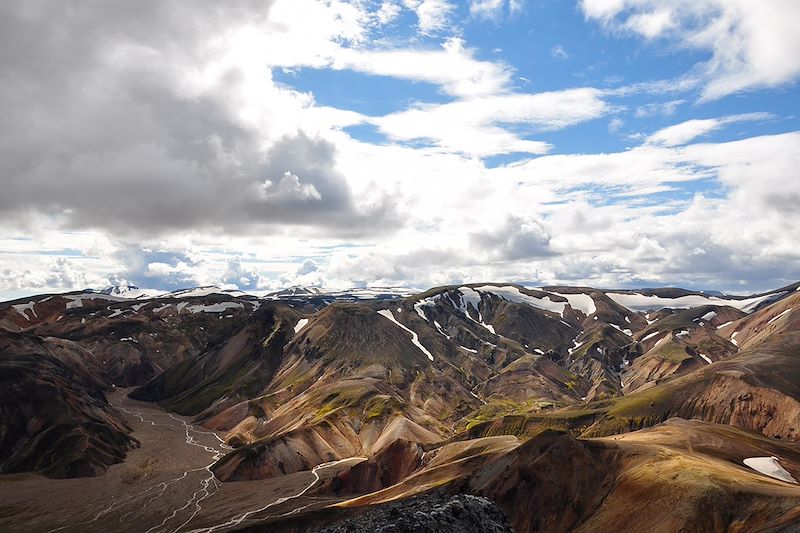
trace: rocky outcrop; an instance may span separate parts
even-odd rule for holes
[[[85,361],[70,359],[71,354],[64,345],[53,347],[49,341],[17,333],[0,333],[0,472],[36,472],[55,478],[94,476],[105,472],[109,465],[123,461],[129,449],[138,446],[138,442],[130,435],[131,430],[106,401],[99,381],[85,365]],[[60,359],[47,352],[62,352],[64,358]]]
[[[460,531],[475,533],[511,533],[512,531],[504,514],[492,501],[482,497],[465,494],[449,496],[436,493],[420,496],[399,502],[384,504],[370,509],[359,516],[345,520],[337,524],[316,530],[316,533],[349,533],[357,531],[368,531],[378,533],[449,533]]]

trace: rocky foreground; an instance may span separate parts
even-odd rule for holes
[[[348,519],[336,524],[316,530],[316,533],[347,533],[368,531],[378,533],[451,533],[456,531],[488,533],[511,533],[512,530],[505,515],[496,505],[486,498],[464,494],[449,496],[439,493],[414,497],[403,501],[385,504],[369,510],[356,517]]]

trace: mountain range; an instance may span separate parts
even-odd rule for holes
[[[448,523],[517,531],[800,531],[800,282],[751,297],[669,288],[613,290],[563,286],[531,287],[506,283],[480,283],[438,287],[422,292],[387,287],[331,292],[297,286],[260,297],[212,286],[165,293],[129,286],[34,296],[0,304],[0,529],[96,531],[271,531],[356,530],[391,520],[397,530],[452,531]],[[422,529],[413,513],[434,516]]]

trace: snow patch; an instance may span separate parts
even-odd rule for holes
[[[568,354],[570,355],[576,350],[581,347],[584,343],[585,342],[577,342],[577,340],[574,340],[574,345],[573,347],[568,349]]]
[[[225,290],[215,286],[206,286],[200,287],[179,290],[168,293],[163,297],[176,298],[184,298],[208,296],[212,294],[219,294],[237,297],[247,295],[244,292],[236,290]]]
[[[615,324],[609,324],[609,325],[628,336],[632,336],[632,331],[629,329],[624,329],[619,326]]]
[[[65,299],[69,300],[66,304],[66,309],[79,308],[83,307],[83,300],[92,300],[99,299],[114,302],[124,301],[126,299],[102,294],[88,293],[90,294],[68,295],[62,295]]]
[[[427,298],[422,300],[421,300],[414,304],[414,309],[417,313],[424,321],[428,321],[423,310],[423,307],[433,306],[435,301],[431,298]]]
[[[643,342],[660,334],[661,333],[660,331],[656,331],[656,332],[651,333],[644,337],[645,338],[640,339],[640,342]]]
[[[638,293],[621,293],[607,292],[607,296],[617,303],[633,311],[650,311],[665,308],[671,308],[680,309],[697,307],[707,305],[730,306],[748,312],[752,310],[763,302],[780,297],[784,292],[770,294],[741,300],[701,295],[687,295],[673,298],[661,297],[653,295],[645,295]]]
[[[708,321],[712,320],[713,318],[717,316],[717,312],[715,311],[711,311],[707,313],[700,317],[701,320]]]
[[[573,309],[581,311],[587,316],[588,316],[596,312],[596,306],[594,301],[589,295],[583,294],[566,294],[555,292],[550,292],[550,293],[567,299],[569,304]]]
[[[482,286],[475,289],[481,291],[495,295],[505,300],[557,313],[563,317],[564,310],[568,302],[564,302],[554,301],[549,295],[539,298],[524,294],[516,287],[512,286],[503,286],[499,287],[493,286]]]
[[[243,304],[236,302],[222,302],[208,305],[194,305],[186,307],[187,311],[190,313],[197,313],[201,312],[218,313],[231,309],[242,309],[244,308]],[[179,313],[181,309],[181,304],[178,303]],[[185,305],[185,302],[181,303]]]
[[[700,353],[699,352],[699,356],[705,360],[709,365],[710,363],[711,365],[712,361],[707,355]]]
[[[777,457],[771,456],[769,457],[753,457],[744,459],[743,463],[752,469],[757,471],[762,474],[785,482],[798,484],[798,481],[793,478],[789,472],[785,470],[779,462]]]
[[[17,304],[12,306],[17,312],[29,321],[32,319],[26,314],[26,311],[31,311],[33,317],[38,318],[37,314],[36,314],[34,306],[36,305],[36,301],[31,301],[26,304]]]
[[[410,333],[412,337],[412,341],[429,359],[429,360],[433,361],[433,356],[419,341],[418,335],[416,333],[397,321],[392,314],[391,310],[381,310],[377,312],[401,328]]]
[[[445,337],[449,340],[451,337],[445,333],[442,327],[438,321],[434,320],[434,325],[439,333]]]
[[[309,322],[309,318],[301,318],[294,327],[294,332],[297,333]]]
[[[768,322],[768,324],[770,324],[777,320],[784,315],[788,313],[791,313],[792,309],[786,309],[786,310],[770,319]]]

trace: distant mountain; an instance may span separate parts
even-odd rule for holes
[[[99,291],[91,291],[112,296],[118,296],[123,298],[136,299],[143,299],[157,297],[163,294],[166,291],[160,291],[152,289],[140,289],[139,287],[131,285],[117,285],[107,287]]]
[[[265,297],[268,298],[277,299],[295,297],[304,297],[315,296],[321,294],[321,290],[315,287],[292,286],[281,290],[266,294]]]
[[[353,288],[342,290],[325,290],[314,287],[307,287],[295,286],[265,295],[265,298],[287,300],[314,301],[315,300],[327,302],[336,301],[347,301],[370,300],[376,299],[383,300],[395,299],[407,297],[419,292],[415,289],[392,287],[381,287]]]

